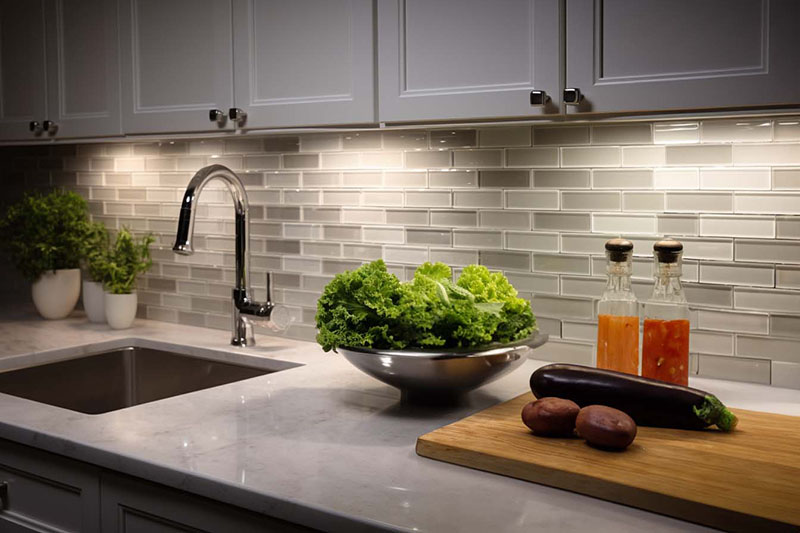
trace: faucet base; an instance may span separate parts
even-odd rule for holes
[[[232,335],[231,344],[234,346],[252,346],[256,344],[252,325],[247,318],[240,313],[238,309],[234,305],[232,316]]]

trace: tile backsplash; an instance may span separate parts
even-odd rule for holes
[[[596,302],[604,287],[604,241],[620,234],[635,242],[634,288],[640,300],[648,297],[651,286],[651,243],[665,235],[685,242],[684,286],[692,309],[692,372],[704,376],[800,388],[800,119],[774,117],[697,121],[647,122],[371,131],[255,137],[198,138],[178,141],[57,145],[1,149],[2,177],[6,200],[16,198],[23,190],[58,186],[78,191],[88,199],[92,216],[113,228],[124,226],[156,235],[153,270],[140,282],[140,316],[228,330],[233,267],[233,213],[226,189],[211,187],[201,195],[194,256],[178,257],[171,250],[182,192],[196,169],[216,162],[236,170],[246,183],[251,207],[252,283],[258,298],[264,298],[266,271],[275,272],[275,300],[291,305],[296,320],[287,334],[312,341],[316,298],[334,274],[381,257],[400,278],[409,278],[415,265],[426,260],[447,262],[457,268],[475,262],[504,271],[520,292],[531,300],[541,328],[554,340],[535,354],[542,358],[592,364]],[[10,302],[19,284],[2,292]]]

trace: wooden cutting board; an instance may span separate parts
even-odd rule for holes
[[[625,452],[611,452],[594,449],[578,438],[544,438],[534,436],[521,422],[520,414],[523,406],[535,398],[528,393],[418,438],[416,449],[418,455],[560,488],[732,531],[800,531],[800,417],[795,417],[734,409],[740,420],[737,430],[728,434],[715,430],[695,431],[639,427],[635,442]]]

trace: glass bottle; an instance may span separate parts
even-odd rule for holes
[[[644,305],[644,323],[642,353],[642,376],[682,385],[688,385],[689,350],[689,309],[680,280],[682,263],[683,244],[675,240],[664,240],[654,243],[655,281],[651,297]]]
[[[632,259],[633,243],[624,239],[612,239],[605,243],[607,262],[607,286],[598,305],[597,367],[638,375],[639,367],[639,317],[637,300],[631,288]]]

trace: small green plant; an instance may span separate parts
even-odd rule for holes
[[[79,268],[84,252],[87,232],[89,227],[87,202],[76,193],[56,190],[47,194],[36,193],[25,195],[18,203],[10,205],[0,220],[0,245],[9,255],[14,266],[30,281],[35,281],[45,272],[61,269]]]
[[[107,254],[98,260],[98,271],[101,275],[105,290],[113,294],[129,294],[133,292],[138,275],[145,272],[151,267],[152,263],[150,256],[149,245],[155,241],[152,235],[148,234],[137,241],[127,228],[123,227],[118,233],[114,244]]]
[[[110,235],[105,225],[99,222],[94,222],[89,225],[86,236],[85,245],[85,266],[91,280],[102,283],[110,247]]]

